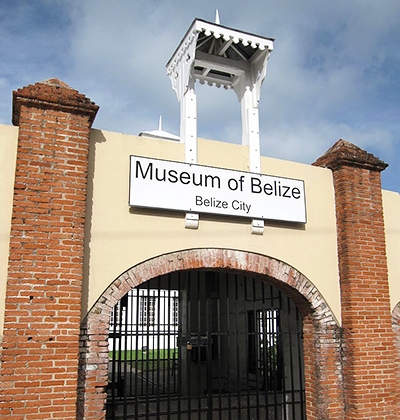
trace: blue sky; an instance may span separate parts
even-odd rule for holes
[[[166,73],[165,65],[195,17],[214,22],[216,7],[219,11],[221,24],[275,39],[275,49],[271,55],[261,95],[260,110],[260,133],[263,155],[307,163],[313,162],[341,137],[376,155],[390,165],[382,174],[384,188],[400,192],[400,2],[396,0],[338,0],[331,2],[320,0],[241,1],[233,0],[192,2],[179,0],[34,0],[0,2],[0,124],[11,124],[11,92],[28,84],[54,77],[60,78],[101,106],[93,127],[132,134],[157,128],[159,116],[163,116],[163,129],[179,135],[179,105]],[[198,134],[202,137],[239,143],[241,134],[240,106],[233,92],[196,84],[198,99]]]

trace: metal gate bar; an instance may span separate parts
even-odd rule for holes
[[[236,273],[194,270],[185,272],[177,272],[155,278],[132,290],[117,303],[111,316],[109,339],[109,380],[107,404],[107,420],[128,419],[165,419],[176,420],[187,419],[212,420],[264,418],[268,420],[305,420],[305,407],[302,341],[302,319],[294,303],[277,288],[254,277]]]

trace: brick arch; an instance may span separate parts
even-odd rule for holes
[[[399,382],[400,380],[400,302],[398,302],[396,306],[394,308],[392,312],[392,322],[393,328],[395,335],[396,344],[397,352],[397,375]],[[399,414],[400,412],[400,398],[397,399],[398,409]]]
[[[400,378],[400,301],[394,308],[392,312],[392,321],[393,329],[395,333],[396,344],[397,348],[398,362],[398,375]],[[400,405],[400,400],[399,403]]]
[[[398,339],[400,340],[400,302],[398,302],[396,306],[394,308],[392,312],[392,316],[393,328],[394,328]]]
[[[340,331],[334,316],[326,301],[313,284],[296,269],[281,261],[259,254],[236,250],[207,248],[184,250],[158,256],[132,267],[118,277],[106,290],[90,310],[82,323],[79,374],[79,386],[77,419],[105,419],[104,407],[106,399],[105,387],[108,381],[108,335],[110,315],[113,307],[128,291],[153,278],[176,271],[210,268],[214,269],[241,272],[257,276],[281,289],[295,302],[303,316],[304,353],[307,407],[307,419],[311,420],[324,418],[338,419],[341,408]]]

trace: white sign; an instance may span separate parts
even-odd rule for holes
[[[129,206],[147,207],[198,213],[208,213],[246,217],[254,219],[264,219],[306,223],[305,189],[304,181],[273,176],[223,169],[192,164],[161,160],[135,156],[130,156],[130,189]]]

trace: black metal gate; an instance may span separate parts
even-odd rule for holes
[[[219,420],[230,419],[305,420],[305,409],[302,340],[302,321],[298,310],[291,300],[276,288],[253,277],[235,273],[200,270],[198,271],[178,272],[155,278],[128,293],[113,309],[109,339],[109,380],[107,404],[107,419],[212,419]]]

